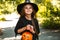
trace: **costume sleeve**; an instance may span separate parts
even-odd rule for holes
[[[23,22],[20,17],[19,19],[14,30],[15,31],[15,35],[19,34],[21,34],[17,32],[17,30],[23,27]]]
[[[38,25],[38,20],[36,18],[36,27],[38,35],[40,32],[39,23]]]

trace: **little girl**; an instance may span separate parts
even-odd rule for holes
[[[36,18],[35,19],[35,15],[38,10],[38,8],[36,4],[32,3],[31,4],[29,0],[25,0],[25,3],[19,4],[17,7],[17,11],[20,15],[20,17],[15,28],[15,31],[14,29],[16,36],[18,34],[22,35],[22,33],[27,32],[31,32],[33,36],[33,39],[31,40],[36,40],[38,36],[38,35],[40,32],[38,22]],[[36,27],[33,26],[32,22],[32,18],[33,19],[35,26]],[[35,32],[34,27],[36,29],[36,30]],[[37,34],[36,35],[36,33],[37,33]]]

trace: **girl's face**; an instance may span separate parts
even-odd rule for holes
[[[33,11],[33,7],[29,4],[28,4],[24,6],[24,10],[25,14],[31,15],[31,14]]]

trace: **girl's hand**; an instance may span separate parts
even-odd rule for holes
[[[30,32],[35,33],[35,32],[32,25],[30,27]]]
[[[30,30],[30,26],[32,25],[28,24],[26,27],[27,30]]]
[[[32,25],[28,25],[27,24],[26,29],[33,33],[35,33],[35,32]]]

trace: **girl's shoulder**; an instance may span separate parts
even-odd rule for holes
[[[39,22],[38,21],[35,17],[34,20],[35,22]]]
[[[24,20],[24,17],[20,17],[19,20]]]

